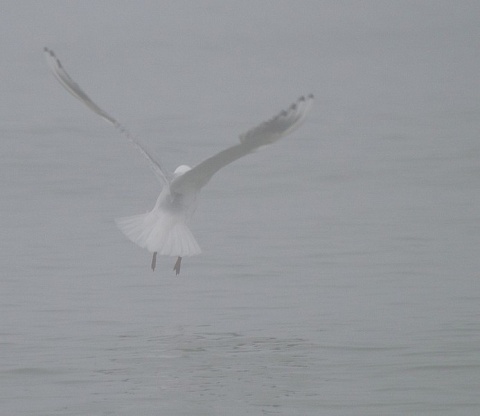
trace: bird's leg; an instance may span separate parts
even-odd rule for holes
[[[156,262],[157,252],[155,252],[154,251],[153,256],[151,264],[152,271],[154,271],[156,266]]]
[[[180,271],[182,257],[178,257],[173,269],[176,273],[176,275],[179,275]]]

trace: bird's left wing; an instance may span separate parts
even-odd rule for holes
[[[211,177],[220,169],[230,163],[260,148],[273,143],[283,136],[289,134],[301,125],[312,106],[314,97],[311,94],[306,97],[302,96],[286,110],[283,111],[271,119],[256,126],[240,136],[240,143],[225,150],[207,159],[181,176],[173,180],[171,184],[171,192],[184,193],[195,189],[199,189],[207,184]]]
[[[91,99],[69,75],[65,70],[53,51],[45,47],[44,50],[46,59],[55,77],[64,88],[76,98],[85,104],[88,108],[115,127],[147,160],[159,180],[168,185],[169,181],[168,179],[169,175],[161,166],[140,143],[127,129],[114,118],[102,109],[95,103]]]

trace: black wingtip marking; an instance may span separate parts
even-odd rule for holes
[[[58,67],[59,68],[63,68],[61,63],[59,59],[58,59],[53,51],[54,50],[49,49],[48,47],[44,47],[44,51],[49,54],[52,59],[54,59]]]
[[[52,57],[56,59],[57,59],[53,51],[47,47],[44,47],[44,51],[50,55]]]

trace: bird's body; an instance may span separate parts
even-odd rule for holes
[[[181,258],[200,254],[201,250],[187,224],[196,209],[198,192],[194,189],[181,193],[173,193],[170,186],[165,186],[160,194],[152,211],[143,214],[120,218],[116,220],[116,224],[125,235],[134,243],[154,254],[151,268],[155,270],[157,254],[168,256],[175,256],[179,259],[175,269],[179,274]],[[178,177],[187,171],[188,166],[183,165],[176,169]]]
[[[156,175],[164,186],[152,211],[143,214],[116,219],[117,226],[131,241],[153,253],[152,269],[155,269],[157,254],[178,257],[173,269],[179,274],[182,257],[197,255],[202,251],[187,225],[196,208],[199,192],[217,171],[228,164],[273,142],[297,128],[304,121],[313,101],[313,95],[299,98],[296,102],[273,118],[248,131],[240,136],[240,143],[218,153],[192,168],[185,165],[179,166],[171,176],[132,135],[115,119],[95,104],[70,77],[52,51],[45,48],[46,57],[54,75],[64,88],[98,115],[116,127],[134,146],[146,158]]]

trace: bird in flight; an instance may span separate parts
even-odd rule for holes
[[[94,103],[66,71],[52,50],[44,48],[46,59],[55,77],[66,90],[82,102],[91,110],[113,126],[142,154],[163,186],[153,209],[147,213],[117,219],[116,223],[119,228],[131,241],[153,253],[151,268],[155,271],[157,254],[177,257],[173,270],[179,275],[182,258],[200,254],[201,250],[187,224],[196,208],[199,192],[216,172],[225,166],[246,155],[274,142],[293,131],[301,125],[313,104],[314,95],[302,96],[287,109],[282,111],[271,119],[256,126],[239,136],[239,143],[220,152],[191,168],[185,165],[179,165],[171,175],[128,130],[114,118]]]

